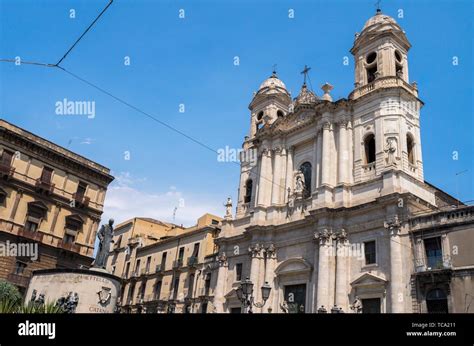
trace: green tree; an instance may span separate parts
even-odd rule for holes
[[[4,280],[0,280],[0,301],[8,301],[15,305],[20,303],[22,299],[22,297],[17,287],[8,282]]]

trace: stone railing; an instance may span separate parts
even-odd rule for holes
[[[458,208],[440,212],[433,214],[422,216],[415,217],[410,220],[410,227],[411,231],[416,231],[436,226],[449,224],[453,224],[461,222],[470,221],[474,220],[474,206],[465,207],[462,206]]]
[[[352,91],[350,95],[349,94],[349,99],[356,99],[373,91],[377,89],[390,88],[397,87],[401,87],[418,97],[418,90],[416,84],[417,83],[409,84],[402,79],[397,77],[391,76],[381,77],[376,79],[372,82],[363,86],[359,87]]]
[[[452,263],[451,256],[447,255],[442,256],[434,256],[419,258],[415,258],[415,270],[417,273],[431,271],[447,269],[452,269]]]

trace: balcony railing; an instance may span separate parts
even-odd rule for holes
[[[199,291],[199,297],[209,297],[211,296],[211,292],[210,287],[202,287]]]
[[[89,205],[90,199],[89,197],[82,195],[84,194],[79,194],[76,192],[77,193],[73,193],[72,197],[78,207],[84,206],[86,207]]]
[[[8,178],[7,179],[12,177],[15,171],[15,168],[10,165],[6,165],[2,163],[0,163],[0,176],[4,177]]]
[[[25,287],[27,287],[30,279],[28,276],[19,274],[12,273],[7,276],[7,280],[14,284],[18,286]]]
[[[189,257],[187,261],[187,265],[190,267],[195,268],[198,266],[199,262],[198,257],[194,256],[190,256],[192,257]]]
[[[355,99],[371,92],[377,89],[389,88],[396,87],[400,87],[418,96],[418,92],[417,85],[415,82],[411,84],[407,83],[402,79],[398,77],[392,76],[388,76],[384,77],[380,77],[376,79],[372,82],[357,88],[349,95],[349,99]]]
[[[54,190],[55,184],[53,183],[44,181],[40,178],[39,177],[36,181],[35,186],[36,190],[39,191],[44,192],[48,194],[52,194]]]
[[[148,267],[144,268],[141,270],[141,275],[144,276],[150,274],[150,272],[151,272],[149,267],[147,268]]]
[[[164,270],[164,265],[162,264],[158,264],[157,266],[156,264],[155,273],[159,274],[163,272]]]
[[[173,269],[178,269],[182,267],[183,265],[183,259],[177,259],[179,260],[175,260],[173,263]]]
[[[415,260],[415,268],[416,272],[422,272],[440,270],[447,269],[451,269],[452,265],[451,256],[447,255],[442,256],[430,256],[423,258],[419,258]]]
[[[62,240],[58,243],[59,247],[60,247],[65,250],[75,252],[80,252],[80,245]]]
[[[41,242],[42,242],[43,238],[43,233],[42,233],[38,231],[31,231],[27,230],[24,228],[20,228],[18,231],[18,236],[29,239],[34,241]]]

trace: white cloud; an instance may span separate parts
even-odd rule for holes
[[[186,226],[190,226],[194,225],[199,217],[206,213],[211,213],[219,216],[224,213],[224,208],[218,198],[209,196],[185,194],[181,192],[174,186],[169,187],[169,190],[159,193],[153,193],[137,188],[135,185],[147,180],[143,178],[137,179],[127,172],[122,172],[116,176],[116,180],[108,187],[105,203],[102,224],[112,217],[115,221],[115,225],[128,219],[136,217],[148,217],[168,222],[173,222],[173,209],[178,206],[174,223]],[[180,199],[184,200],[184,207],[179,207],[182,203],[180,205]]]

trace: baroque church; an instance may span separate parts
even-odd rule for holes
[[[472,245],[474,241],[474,210],[424,180],[420,118],[423,102],[419,99],[417,83],[410,81],[408,52],[411,46],[404,31],[395,20],[378,9],[375,15],[367,20],[361,32],[356,34],[351,52],[354,58],[355,72],[354,88],[348,97],[334,101],[330,94],[332,87],[328,82],[322,86],[323,95],[317,96],[304,82],[297,97],[293,98],[275,72],[261,84],[250,103],[250,131],[243,143],[243,153],[257,152],[256,162],[242,160],[236,214],[226,216],[217,242],[219,249],[217,276],[213,303],[215,312],[238,312],[242,307],[240,285],[247,278],[253,285],[252,312],[342,312],[346,313],[375,312],[470,312],[464,297],[474,297]],[[261,287],[270,287],[269,298],[263,296]]]

